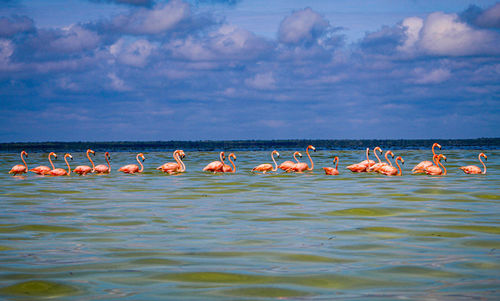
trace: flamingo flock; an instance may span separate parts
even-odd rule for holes
[[[402,176],[402,169],[399,163],[404,164],[405,160],[399,155],[394,161],[396,168],[390,160],[389,155],[393,160],[395,155],[391,150],[387,150],[384,155],[386,162],[382,162],[377,152],[382,154],[383,150],[377,146],[372,151],[378,162],[369,159],[370,150],[368,147],[365,152],[366,160],[347,166],[347,169],[354,173],[377,173],[388,176]],[[298,160],[297,155],[301,158],[302,154],[296,150],[293,154],[294,161],[288,161],[278,164],[275,159],[280,157],[278,150],[273,150],[270,155],[273,163],[264,163],[254,167],[251,171],[255,173],[263,173],[276,172],[280,169],[288,173],[292,172],[299,173],[314,171],[314,163],[309,150],[317,151],[314,146],[310,145],[305,149],[310,165]],[[14,165],[8,173],[15,176],[25,174],[29,171],[39,175],[56,176],[69,176],[72,171],[68,159],[74,160],[69,152],[63,156],[68,170],[62,168],[55,168],[52,158],[57,159],[57,154],[53,152],[49,153],[48,158],[51,167],[41,165],[30,170],[25,160],[29,156],[24,149],[21,153],[21,160],[23,164]],[[447,157],[443,154],[436,154],[435,147],[442,148],[438,143],[434,143],[431,148],[432,154],[432,161],[423,161],[417,164],[412,170],[412,174],[424,174],[436,176],[441,175],[446,175],[447,171],[441,160],[447,161]],[[107,165],[101,164],[95,166],[90,156],[91,153],[95,158],[95,151],[87,149],[86,156],[92,166],[82,165],[76,167],[73,172],[82,176],[94,173],[98,175],[111,174],[110,155],[108,151],[104,155]],[[236,155],[232,152],[227,158],[231,165],[225,163],[226,156],[224,152],[219,152],[219,161],[214,161],[206,165],[202,170],[206,172],[217,173],[236,173]],[[175,161],[166,163],[155,169],[167,174],[179,174],[187,171],[183,160],[186,156],[183,150],[175,150],[172,155]],[[136,155],[137,164],[131,164],[123,166],[117,170],[127,174],[143,173],[144,168],[142,163],[146,158],[142,152]],[[483,171],[480,167],[473,165],[463,166],[459,168],[466,174],[486,174],[486,166],[482,159],[487,160],[487,156],[483,153],[479,153],[478,159],[483,166]],[[333,162],[334,167],[322,167],[326,175],[339,175],[339,157],[334,155]]]

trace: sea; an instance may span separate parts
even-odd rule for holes
[[[468,140],[326,140],[115,142],[68,142],[0,143],[0,300],[270,300],[500,300],[500,138],[485,138]],[[28,168],[48,164],[47,155],[51,150],[59,154],[54,166],[64,168],[63,154],[70,153],[73,157],[70,166],[90,165],[85,153],[89,147],[97,153],[90,158],[97,164],[105,164],[103,152],[110,151],[112,172],[108,175],[98,175],[50,177],[32,174],[13,176],[7,173],[14,164],[21,164],[20,151],[26,149]],[[345,166],[366,160],[365,149],[377,146],[403,157],[402,176],[388,176],[372,173],[351,173]],[[292,159],[293,151],[301,151],[301,161],[311,164],[305,152],[308,145],[315,145],[316,152],[309,151],[315,168],[305,173],[272,172],[264,174],[251,172],[252,168],[261,163],[272,163],[271,150],[279,151],[278,163]],[[413,175],[410,170],[420,161],[432,159],[431,146],[435,141],[443,146],[435,152],[445,154],[447,174],[442,176]],[[220,151],[236,154],[235,173],[216,174],[201,171],[206,164],[218,160]],[[172,151],[184,149],[186,172],[172,176],[155,169],[166,162],[173,162]],[[137,174],[124,174],[116,170],[123,165],[137,163],[135,157],[140,151],[145,155],[144,172]],[[487,155],[486,174],[466,175],[458,167],[466,165],[482,166],[478,160],[480,151]],[[331,167],[334,155],[339,157],[339,176],[327,176],[321,167]]]

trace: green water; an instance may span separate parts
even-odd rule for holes
[[[166,299],[173,300],[260,300],[280,298],[307,300],[354,299],[386,300],[391,299],[466,300],[475,298],[500,299],[500,170],[498,149],[486,151],[489,159],[487,175],[464,175],[457,166],[477,163],[477,150],[446,150],[448,176],[408,175],[411,168],[420,161],[429,159],[429,150],[393,151],[405,158],[404,177],[389,177],[373,174],[352,174],[344,166],[364,160],[363,151],[335,151],[340,158],[340,176],[325,176],[321,167],[331,165],[332,151],[319,151],[313,154],[316,169],[310,174],[253,174],[248,171],[257,164],[270,162],[269,152],[253,151],[237,152],[237,173],[216,175],[200,172],[204,166],[218,157],[217,152],[186,152],[186,174],[166,176],[153,168],[172,160],[169,152],[145,152],[145,173],[127,176],[116,171],[120,166],[134,162],[135,153],[111,153],[113,174],[100,176],[43,177],[30,174],[26,177],[13,177],[7,174],[11,166],[19,163],[19,154],[2,154],[0,196],[0,299],[25,300],[55,298],[78,300],[101,299],[148,300]],[[29,166],[48,165],[45,153],[31,153],[28,159]],[[72,166],[87,164],[83,153],[73,153]],[[281,151],[280,162],[291,158],[292,151]],[[103,164],[102,152],[95,159]],[[59,167],[64,167],[61,159],[54,162]]]

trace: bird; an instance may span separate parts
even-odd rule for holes
[[[49,172],[48,175],[55,176],[63,176],[68,175],[68,177],[71,173],[71,169],[69,164],[67,160],[68,156],[72,161],[73,159],[73,157],[68,153],[66,153],[64,157],[64,159],[67,165],[68,169],[68,171],[64,170],[66,169],[58,168],[54,169]],[[57,159],[57,156],[56,157]]]
[[[487,162],[487,157],[484,153],[480,153],[478,156],[479,161],[481,162],[484,168],[484,171],[480,171],[482,170],[478,167],[474,165],[463,166],[459,168],[465,173],[468,174],[486,174],[486,168],[485,164],[481,159],[481,157],[484,157]]]
[[[434,165],[434,163],[430,161],[422,161],[413,168],[412,171],[413,174],[421,173],[425,173],[425,170],[426,168]],[[442,148],[440,144],[436,143],[433,143],[431,150],[432,148],[433,159],[434,161],[435,152],[434,148],[437,146],[440,150]]]
[[[369,148],[367,148],[366,151],[366,156],[367,160],[362,161],[356,164],[353,164],[346,167],[348,169],[352,171],[353,172],[365,172],[370,168],[372,164],[375,164],[375,161],[371,160],[369,160]]]
[[[276,154],[279,159],[279,155],[280,156],[278,151],[274,150],[271,152],[271,156],[273,163],[274,161],[274,169],[272,165],[272,164],[267,163],[261,164],[257,166],[252,169],[252,172],[256,172],[255,171],[264,173],[271,171],[277,171],[278,167],[278,166],[274,158],[274,154]]]
[[[215,173],[216,172],[222,172],[224,164],[225,155],[224,152],[220,152],[219,157],[220,155],[220,161],[213,161],[203,168],[203,171],[210,171]]]
[[[301,162],[294,165],[291,170],[295,172],[312,171],[314,168],[314,163],[309,153],[309,149],[312,149],[315,153],[316,149],[314,146],[310,145],[306,148],[306,153],[309,158],[311,165],[310,169],[309,166],[305,163]]]
[[[184,172],[186,169],[184,164],[181,160],[186,156],[183,150],[175,150],[173,153],[173,157],[176,162],[177,163],[171,162],[169,162],[162,165],[156,168],[157,170],[161,170],[165,173],[171,174],[176,173]]]
[[[23,156],[28,157],[28,156],[27,152],[23,150],[21,153],[21,159],[24,164],[25,165],[20,164],[13,166],[9,172],[9,174],[13,174],[15,176],[18,174],[27,173],[28,169],[27,163],[26,162],[23,157]]]
[[[72,171],[81,175],[87,175],[85,174],[90,173],[94,172],[95,168],[94,164],[89,155],[91,152],[95,157],[95,153],[93,150],[89,149],[88,149],[86,153],[88,159],[91,163],[92,167],[84,165],[78,166]]]
[[[339,159],[336,155],[333,160],[333,164],[335,165],[335,168],[331,167],[323,167],[324,170],[326,175],[339,175],[338,167]]]
[[[227,164],[224,164],[223,167],[222,171],[226,173],[227,172],[235,173],[235,169],[236,170],[234,162],[230,159],[233,158],[236,162],[236,157],[234,153],[230,153],[230,156],[229,154],[228,159],[232,165],[232,167]]]
[[[388,163],[382,162],[374,164],[375,165],[371,167],[371,171],[378,172],[379,172],[381,168],[388,166],[392,167],[393,166],[391,162],[388,157],[388,155],[391,155],[393,159],[394,157],[394,155],[392,151],[388,150],[385,154],[385,158],[387,162]]]
[[[386,165],[381,167],[378,172],[385,175],[390,176],[400,176],[402,175],[402,171],[400,166],[397,161],[401,161],[402,164],[404,164],[404,159],[400,156],[398,156],[395,161],[396,164],[398,168],[396,168],[393,166]],[[399,168],[399,173],[398,171]]]
[[[377,147],[374,148],[373,152],[375,157],[377,158],[378,162],[371,166],[368,171],[374,171],[380,167],[384,165],[384,164],[380,159],[377,154],[377,151],[380,151],[381,155],[383,152],[381,148],[377,146]]]
[[[279,168],[285,171],[289,171],[296,165],[294,164],[300,163],[298,159],[296,158],[297,154],[300,158],[302,158],[302,154],[300,152],[296,151],[295,153],[294,151],[293,158],[294,158],[296,162],[290,161],[286,161],[277,166]]]
[[[144,167],[139,159],[139,157],[141,157],[143,162],[145,159],[144,155],[142,153],[138,153],[136,157],[137,162],[140,164],[141,168],[139,170],[139,166],[135,164],[131,164],[123,166],[117,170],[126,173],[133,174],[139,172],[137,173],[142,173]]]
[[[435,166],[434,165],[430,166],[429,166],[425,169],[425,173],[429,175],[446,175],[447,173],[446,169],[442,163],[440,161],[441,159],[447,160],[446,156],[442,154],[438,154],[440,155],[434,155],[433,158]],[[438,166],[441,165],[443,169],[442,169]]]
[[[95,168],[94,169],[97,174],[105,174],[110,173],[111,169],[111,167],[109,161],[110,160],[111,160],[109,153],[110,152],[106,152],[105,155],[105,159],[108,165],[108,166],[102,164],[95,166]]]
[[[51,168],[47,166],[40,166],[30,169],[30,171],[40,175],[44,175],[48,173],[55,168],[51,160],[51,156],[53,156],[57,159],[57,155],[53,152],[52,152],[48,154],[48,159],[52,167],[53,168]]]

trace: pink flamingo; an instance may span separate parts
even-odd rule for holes
[[[223,170],[225,156],[224,152],[220,152],[220,161],[213,161],[203,168],[203,171],[210,171],[215,173],[216,172],[222,172]]]
[[[338,167],[339,159],[336,155],[333,160],[333,162],[334,166],[336,162],[336,164],[335,168],[331,167],[323,167],[324,170],[326,175],[339,175]]]
[[[480,153],[478,157],[479,160],[482,164],[484,168],[484,171],[480,171],[482,170],[478,167],[474,165],[463,166],[459,168],[465,173],[468,174],[486,174],[486,168],[485,164],[481,159],[481,157],[484,157],[487,162],[487,157],[484,153]]]
[[[26,162],[23,157],[23,155],[26,157],[28,157],[28,153],[23,150],[21,153],[21,159],[24,164],[24,165],[19,164],[12,167],[8,174],[11,174],[11,172],[14,176],[18,174],[27,173],[28,169],[27,163]]]
[[[226,173],[227,172],[235,173],[235,169],[236,170],[234,162],[230,159],[233,158],[236,162],[236,157],[234,153],[231,153],[228,157],[228,159],[232,165],[232,167],[226,164],[224,164],[223,169],[222,171]]]
[[[69,164],[67,160],[68,156],[72,161],[73,159],[73,157],[68,153],[66,153],[64,157],[64,159],[67,165],[68,169],[68,171],[65,170],[61,168],[57,168],[50,171],[48,174],[52,176],[63,176],[68,175],[68,177],[71,173],[71,169]]]
[[[257,166],[252,169],[252,172],[256,172],[255,171],[264,173],[271,171],[277,171],[278,167],[279,168],[274,158],[274,154],[276,154],[279,159],[279,155],[280,156],[278,151],[274,150],[271,153],[271,157],[273,162],[274,162],[275,167],[273,168],[272,164],[267,163],[261,164]]]
[[[169,162],[162,165],[155,169],[160,170],[164,172],[169,174],[178,173],[184,172],[186,169],[184,164],[181,160],[186,156],[183,150],[175,150],[173,153],[173,157],[176,162],[177,163],[171,162]]]
[[[139,170],[139,166],[135,164],[131,164],[127,165],[121,167],[118,171],[121,171],[125,173],[132,174],[137,173],[135,172],[142,173],[143,169],[145,168],[139,159],[139,157],[141,157],[143,162],[145,159],[144,155],[142,153],[138,153],[136,157],[137,162],[141,165],[140,169]]]
[[[109,160],[111,160],[109,153],[110,152],[106,152],[105,155],[105,159],[108,165],[108,166],[102,164],[95,166],[95,168],[94,169],[97,174],[106,174],[110,173],[111,169],[110,163]]]
[[[348,169],[352,171],[353,172],[367,172],[367,170],[372,166],[370,165],[375,164],[375,161],[371,160],[369,160],[369,148],[367,148],[366,151],[366,156],[367,160],[362,161],[356,164],[353,164],[346,167]]]
[[[51,156],[53,156],[57,159],[57,155],[53,152],[52,152],[48,155],[48,159],[52,167],[52,168],[47,167],[49,166],[39,166],[32,169],[30,171],[40,175],[44,175],[49,173],[51,170],[55,169],[55,168],[51,160]]]
[[[430,161],[422,161],[413,168],[412,171],[413,174],[421,173],[425,173],[425,170],[426,168],[434,165],[434,163]],[[432,150],[433,158],[434,161],[435,152],[434,148],[437,146],[440,150],[442,148],[440,144],[436,143],[435,142],[432,146]]]
[[[435,167],[434,165],[430,166],[425,169],[425,173],[429,175],[446,175],[447,173],[446,169],[442,163],[440,161],[441,159],[447,160],[446,156],[442,154],[438,154],[440,155],[434,155],[433,159],[435,164]],[[443,169],[442,169],[438,166],[441,165]]]
[[[293,158],[294,158],[296,162],[290,161],[286,161],[277,166],[281,169],[288,172],[289,171],[294,167],[296,163],[300,163],[298,159],[297,160],[296,155],[299,155],[300,158],[302,158],[302,154],[300,152],[296,151],[295,153],[294,151]]]
[[[376,163],[370,167],[368,171],[374,171],[384,165],[385,165],[380,159],[378,155],[377,156],[377,151],[380,151],[381,155],[383,152],[381,148],[377,146],[377,147],[374,148],[373,152],[378,161],[378,163]]]
[[[299,162],[301,163],[296,163],[292,168],[291,170],[295,172],[312,171],[314,168],[314,163],[309,153],[309,149],[311,149],[315,152],[316,150],[314,146],[310,145],[306,148],[306,153],[309,158],[311,165],[310,169],[309,166],[305,163]]]
[[[88,149],[86,153],[88,160],[91,162],[92,166],[93,167],[82,165],[84,166],[78,166],[72,171],[79,174],[80,175],[85,175],[90,172],[94,172],[95,168],[94,163],[91,159],[89,155],[89,153],[92,153],[95,157],[95,153],[93,150],[89,149]]]
[[[380,170],[381,169],[388,166],[391,167],[393,166],[391,162],[388,157],[388,155],[391,155],[393,159],[394,157],[394,155],[392,151],[388,150],[385,154],[385,158],[387,162],[387,163],[384,162],[378,163],[377,162],[371,170],[375,172],[379,172]]]
[[[397,161],[401,161],[402,164],[404,164],[404,159],[400,156],[398,156],[395,161],[396,164],[398,168],[397,169],[393,166],[389,166],[389,165],[384,166],[379,169],[379,173],[389,176],[400,176],[402,175],[402,171],[400,166]],[[399,168],[399,172],[398,174],[398,170]]]

